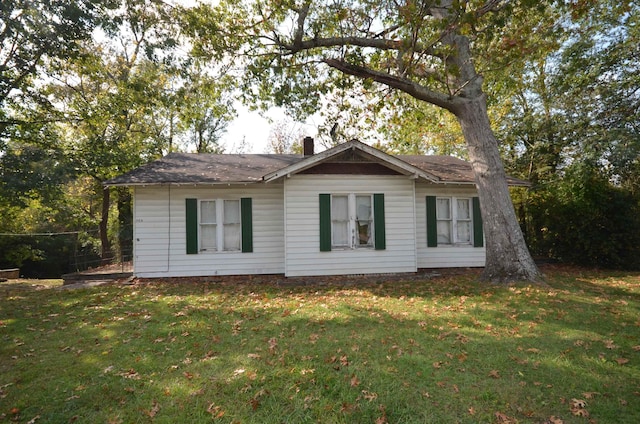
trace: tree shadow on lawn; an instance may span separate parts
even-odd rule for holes
[[[219,419],[246,422],[373,422],[383,418],[390,422],[493,422],[498,412],[525,422],[542,422],[554,414],[569,422],[585,422],[583,417],[573,417],[570,400],[591,393],[587,409],[593,418],[605,422],[640,422],[639,389],[638,358],[628,349],[634,332],[628,313],[616,323],[601,318],[616,300],[594,305],[581,298],[561,299],[564,293],[525,288],[481,287],[473,291],[464,283],[434,285],[394,283],[389,284],[306,286],[291,287],[208,283],[185,287],[162,283],[61,292],[35,299],[16,299],[12,312],[3,311],[5,346],[2,350],[2,382],[7,405],[17,405],[25,419],[39,416],[50,423],[77,420],[130,422]],[[629,363],[618,364],[615,360],[619,352],[630,357]]]

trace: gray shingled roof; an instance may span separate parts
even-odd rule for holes
[[[208,184],[240,182],[241,183],[262,181],[262,176],[302,160],[304,156],[298,155],[244,154],[205,154],[171,153],[162,158],[142,166],[122,175],[109,180],[105,185],[143,185],[166,184]]]
[[[171,154],[108,181],[104,185],[124,185],[199,184],[254,183],[263,181],[263,176],[299,162],[306,158],[301,155],[254,154],[203,154],[171,153]],[[474,176],[469,162],[448,156],[399,155],[395,157],[438,178],[440,183],[452,183],[475,184]],[[526,181],[508,177],[509,185],[529,185]]]

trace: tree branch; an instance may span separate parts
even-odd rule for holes
[[[351,64],[342,60],[336,59],[326,59],[322,61],[329,66],[343,73],[365,79],[370,79],[379,83],[406,93],[415,98],[435,105],[441,107],[454,113],[457,108],[457,100],[444,94],[429,89],[408,79],[377,71],[361,66]]]
[[[361,47],[369,47],[384,50],[396,50],[400,48],[402,44],[400,41],[381,39],[375,39],[363,37],[348,36],[346,37],[314,38],[314,39],[295,41],[291,44],[281,43],[277,43],[280,47],[294,54],[300,51],[323,47],[341,47],[347,45]]]

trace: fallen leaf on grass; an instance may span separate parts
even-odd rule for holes
[[[585,409],[572,409],[573,416],[574,415],[580,417],[589,417],[589,412]]]
[[[364,390],[363,389],[362,393],[365,399],[369,401],[370,402],[374,400],[378,397],[377,393],[371,392]]]
[[[218,406],[213,403],[211,403],[207,409],[207,412],[211,414],[213,418],[213,419],[217,419],[221,418],[225,415],[225,411],[219,406]]]
[[[351,376],[350,385],[352,387],[357,387],[360,383],[360,381],[356,375]]]
[[[274,354],[277,348],[278,344],[276,337],[269,339],[268,343],[269,347],[269,352],[273,354]]]
[[[346,355],[342,355],[340,358],[340,362],[342,366],[347,366],[349,365],[349,361],[347,356]]]
[[[146,414],[151,418],[155,417],[155,415],[159,412],[160,408],[160,406],[158,402],[154,400],[152,406],[152,408],[148,411],[146,411]]]
[[[633,346],[632,349],[635,351],[640,351],[640,345],[635,345],[637,346]]]
[[[589,417],[589,412],[585,409],[587,405],[586,401],[581,399],[577,399],[573,398],[570,403],[570,409],[571,411],[574,416],[583,417]]]
[[[141,378],[138,372],[137,372],[133,369],[129,369],[128,371],[118,374],[118,375],[123,377],[129,379],[139,380]]]
[[[629,359],[623,358],[618,358],[615,360],[619,365],[623,365],[629,362]]]
[[[384,405],[380,405],[379,410],[381,411],[382,415],[376,419],[375,424],[388,424],[388,420],[386,414],[386,408]]]
[[[491,370],[488,375],[492,378],[497,379],[501,378],[501,377],[498,370]]]
[[[256,392],[252,399],[251,398],[249,402],[254,412],[260,405],[260,399],[265,396],[269,394],[269,391],[265,389],[261,389],[257,392]]]
[[[340,412],[345,413],[350,413],[354,411],[356,409],[354,405],[349,403],[343,402],[341,408],[340,407]]]
[[[571,408],[579,409],[583,409],[586,408],[587,402],[581,399],[577,399],[573,398],[572,400],[571,398]]]
[[[498,423],[505,424],[516,424],[517,420],[514,418],[507,416],[507,415],[500,412],[497,412],[494,414],[496,418]]]

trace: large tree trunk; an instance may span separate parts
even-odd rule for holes
[[[99,224],[99,228],[101,244],[101,261],[103,265],[109,264],[112,258],[112,251],[110,242],[107,231],[108,229],[109,212],[110,206],[110,191],[109,187],[104,187],[103,190],[101,219]]]
[[[117,202],[119,231],[118,236],[120,256],[120,260],[123,262],[127,262],[132,260],[133,245],[133,223],[132,200],[131,190],[127,187],[117,187],[117,193],[118,197]]]
[[[466,140],[479,194],[483,224],[486,236],[486,263],[482,278],[491,282],[503,283],[515,281],[541,281],[542,277],[528,250],[520,227],[518,223],[508,187],[503,164],[499,154],[497,139],[491,129],[487,112],[486,97],[482,95],[467,101],[457,109],[456,114]]]

